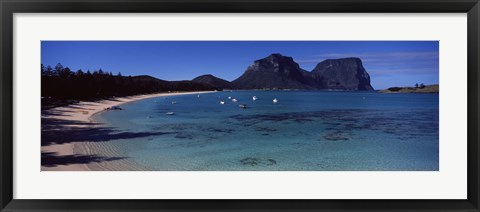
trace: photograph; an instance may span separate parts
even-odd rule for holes
[[[439,172],[439,40],[400,40],[396,41],[368,40],[337,41],[325,40],[233,40],[203,41],[137,40],[127,41],[41,40],[41,97],[41,125],[41,171],[434,171]]]
[[[0,116],[2,120],[1,139],[0,211],[242,211],[246,212],[265,211],[480,211],[479,120],[480,65],[479,42],[480,0],[384,1],[369,0],[249,1],[94,0],[84,1],[48,0],[22,1],[0,0],[2,68]]]

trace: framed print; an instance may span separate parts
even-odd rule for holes
[[[312,210],[321,211],[372,210],[439,211],[479,211],[478,82],[479,61],[478,24],[478,1],[337,1],[178,1],[22,1],[2,0],[1,5],[1,100],[1,211],[52,211],[56,210],[135,211],[211,211],[289,211]]]

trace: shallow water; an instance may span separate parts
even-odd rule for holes
[[[107,111],[94,115],[94,119],[120,132],[129,132],[128,136],[95,144],[95,150],[100,154],[106,154],[110,152],[127,157],[129,161],[147,167],[151,170],[209,170],[216,171],[237,170],[326,171],[423,170],[438,170],[439,124],[439,105],[438,94],[384,94],[373,92],[284,91],[283,91],[233,91],[194,95],[188,95],[153,98],[124,104],[121,111]],[[238,104],[247,104],[247,109],[239,108]],[[229,96],[238,100],[237,104],[228,99]],[[280,101],[275,104],[271,101],[275,98]],[[252,96],[257,96],[259,100],[253,101]],[[176,115],[165,115],[173,111]],[[220,104],[220,100],[224,100],[226,104]]]

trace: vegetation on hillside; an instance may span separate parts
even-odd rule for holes
[[[438,84],[432,85],[424,85],[423,83],[419,85],[417,84],[416,83],[415,87],[391,87],[387,89],[381,90],[379,91],[382,93],[439,93],[439,86]]]
[[[59,63],[54,67],[41,65],[41,96],[44,98],[62,100],[94,100],[107,98],[143,94],[174,91],[195,91],[214,90],[213,86],[190,81],[167,81],[148,76],[123,76],[119,73],[115,75],[111,72],[106,72],[101,69],[92,71],[88,70],[85,73],[83,70],[71,71],[68,67],[64,67]]]

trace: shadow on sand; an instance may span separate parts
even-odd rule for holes
[[[43,116],[41,122],[41,146],[47,146],[57,144],[62,144],[76,142],[113,142],[118,139],[124,139],[141,138],[160,135],[169,134],[164,132],[121,132],[110,127],[104,127],[100,124],[86,122],[65,120]],[[41,165],[47,167],[54,167],[59,165],[80,164],[96,163],[101,162],[125,159],[121,157],[106,157],[95,155],[59,155],[54,152],[42,152],[41,159]]]
[[[93,155],[68,155],[60,156],[53,152],[42,152],[41,157],[41,165],[47,167],[55,167],[59,165],[85,164],[93,163],[97,163],[101,162],[119,160],[127,158],[125,157],[104,157]]]
[[[75,142],[105,142],[113,140],[139,138],[169,134],[169,132],[121,132],[110,127],[102,127],[101,124],[77,121],[73,121],[42,117],[42,127],[41,140],[42,146],[46,146],[54,144],[61,144]]]

